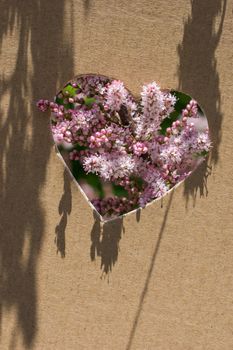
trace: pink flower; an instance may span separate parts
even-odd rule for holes
[[[143,154],[146,154],[148,151],[148,149],[146,145],[142,142],[136,142],[133,146],[133,151],[135,155],[140,156]]]
[[[160,125],[162,121],[165,117],[164,111],[166,110],[165,103],[165,96],[160,89],[160,87],[154,82],[143,86],[143,90],[141,93],[141,99],[142,113],[135,113],[134,120],[136,124],[136,134],[139,138],[146,139],[156,133],[160,129]]]
[[[211,143],[209,137],[209,133],[207,129],[206,132],[199,132],[197,136],[196,140],[193,145],[193,148],[200,152],[207,152],[209,151],[211,147]]]
[[[106,96],[106,100],[105,105],[106,109],[110,109],[112,111],[119,111],[121,107],[121,105],[125,103],[127,99],[128,95],[128,92],[121,81],[114,80],[106,86],[106,90],[105,94]]]
[[[123,214],[137,207],[137,203],[133,200],[123,197],[118,197],[114,196],[116,197],[110,197],[102,199],[94,199],[93,198],[92,203],[98,212],[105,218],[113,218]]]
[[[142,193],[139,198],[139,203],[141,207],[143,207],[149,202],[154,199],[158,198],[164,195],[169,189],[162,178],[157,178],[156,182],[151,183],[147,185],[145,189]]]
[[[191,100],[183,110],[179,119],[169,123],[164,136],[161,124],[165,118],[169,118],[176,105],[176,98],[172,92],[161,90],[158,84],[154,82],[143,86],[139,104],[135,101],[121,81],[91,75],[87,75],[72,82],[71,91],[60,92],[57,101],[63,104],[41,100],[36,104],[41,111],[50,110],[52,114],[51,121],[51,127],[55,143],[60,145],[69,152],[70,160],[79,162],[86,174],[91,173],[98,175],[102,183],[113,184],[124,188],[120,189],[125,196],[120,198],[113,196],[113,191],[108,192],[108,198],[93,198],[97,193],[88,192],[94,206],[105,217],[115,217],[140,206],[144,206],[152,200],[161,197],[171,188],[180,181],[186,178],[195,167],[206,155],[211,147],[208,131],[204,131],[205,127],[198,113],[197,101]],[[83,188],[87,188],[83,182]]]
[[[182,116],[185,117],[197,117],[198,111],[197,103],[196,101],[192,99],[187,105],[185,109],[182,112]]]
[[[79,158],[79,152],[76,150],[74,150],[70,152],[69,155],[70,160],[79,160],[80,156]]]
[[[95,173],[105,180],[115,180],[121,178],[127,177],[134,172],[135,165],[135,161],[133,157],[129,155],[124,155],[114,152],[111,153],[95,154],[85,157],[83,161],[83,165],[86,172],[88,173],[90,172]]]
[[[70,122],[67,120],[66,120],[51,126],[51,130],[55,141],[57,144],[67,143],[71,144],[73,141],[73,137],[70,126],[71,126]]]
[[[167,116],[174,111],[174,107],[177,100],[175,96],[170,93],[164,93],[164,99],[165,113]]]
[[[50,105],[48,100],[41,99],[37,102],[37,106],[40,111],[45,112],[47,109],[48,111],[49,105]]]

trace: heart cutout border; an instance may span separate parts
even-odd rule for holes
[[[52,133],[52,137],[55,144],[56,153],[63,163],[65,167],[68,171],[75,184],[78,188],[92,209],[97,215],[101,222],[108,222],[120,218],[124,217],[127,215],[138,212],[138,211],[152,204],[156,201],[162,200],[164,196],[168,195],[169,193],[180,185],[195,171],[202,161],[206,159],[208,152],[203,156],[200,161],[195,164],[189,174],[185,178],[180,180],[176,183],[162,195],[157,198],[151,199],[149,202],[142,206],[139,205],[138,207],[116,216],[110,217],[105,217],[100,213],[92,202],[74,174],[71,168],[63,156],[64,152],[64,148],[62,154],[61,148],[55,138],[53,132]],[[66,95],[65,97],[66,88],[81,79],[92,78],[98,78],[107,80],[110,85],[115,81],[120,82],[117,80],[103,75],[97,74],[93,74],[90,73],[86,74],[81,74],[76,76],[72,79],[67,82],[64,86],[56,95],[53,103],[57,104],[58,100],[63,93],[64,102]],[[44,112],[46,110],[51,106],[51,102],[44,100],[40,100],[37,104],[40,110]],[[141,100],[134,96],[128,88],[124,86],[124,88],[127,92],[132,100],[136,105],[137,110],[140,106]],[[162,94],[171,94],[173,93],[180,94],[189,98],[189,100],[193,100],[190,96],[176,90],[168,89],[161,89]],[[204,113],[202,108],[197,104],[197,109],[202,115],[205,119],[207,128],[208,128],[208,124],[207,119]],[[51,116],[50,122],[52,131],[52,126],[54,120]],[[67,104],[72,102],[69,97]],[[87,97],[89,101],[90,102],[91,97]],[[169,118],[171,113],[165,118]],[[143,86],[148,86],[154,82],[149,84]],[[210,149],[210,140],[208,148]],[[179,120],[178,117],[174,121]],[[181,114],[183,116],[183,109]],[[173,111],[176,111],[175,107]],[[67,93],[67,98],[69,96]],[[85,106],[86,108],[86,101]]]

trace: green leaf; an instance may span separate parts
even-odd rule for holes
[[[177,100],[175,106],[175,111],[181,113],[182,111],[190,101],[193,98],[181,92],[175,90],[171,90],[171,94],[175,96]]]
[[[74,104],[72,103],[66,103],[65,105],[64,100],[65,99],[63,99],[56,97],[55,102],[60,105],[63,105],[65,109],[74,109]]]
[[[134,180],[134,182],[136,186],[139,190],[143,190],[142,189],[144,182],[144,180],[142,178],[134,176],[131,176],[130,178],[133,182]]]
[[[128,197],[128,191],[123,187],[119,185],[113,184],[112,185],[113,194],[118,197]]]
[[[165,135],[166,133],[166,129],[169,127],[171,127],[172,123],[180,118],[181,114],[176,110],[172,112],[169,117],[165,118],[162,122],[160,126],[161,128],[160,130],[160,134]]]
[[[67,103],[69,104],[64,104],[64,108],[67,109],[74,109],[74,104],[72,103]]]
[[[89,185],[98,193],[100,199],[104,197],[104,193],[102,184],[100,179],[98,175],[90,173],[88,174],[85,172],[80,162],[76,160],[77,161],[71,161],[72,167],[72,173],[76,180],[78,181],[82,179],[83,180]]]
[[[56,96],[55,102],[60,105],[63,105],[63,99],[61,98],[59,98]]]
[[[166,118],[165,118],[161,124],[161,127],[160,134],[165,135],[166,133],[166,129],[169,127],[171,127],[173,122],[181,118],[181,114],[183,109],[185,109],[187,105],[190,101],[192,98],[192,97],[188,95],[181,92],[174,90],[170,90],[171,94],[176,97],[177,100],[175,105],[174,107],[174,111]],[[200,110],[199,106],[198,107]]]
[[[184,109],[188,103],[189,103],[192,98],[192,97],[188,95],[181,92],[175,90],[171,90],[171,92],[175,97],[176,95],[177,101],[175,106],[175,110],[180,112],[181,114],[182,109]],[[198,110],[199,114],[205,115],[204,114],[200,106],[198,104]]]
[[[75,144],[74,146],[74,150],[75,149],[78,151],[85,150],[89,147],[78,145],[80,144]]]
[[[75,96],[77,89],[78,88],[74,88],[72,85],[68,84],[62,91],[64,95],[65,92],[69,92],[69,96],[71,97]]]
[[[100,179],[98,175],[90,173],[91,174],[85,174],[85,179],[87,183],[97,191],[100,198],[102,198],[104,197],[104,193],[102,184]]]
[[[204,150],[202,152],[196,153],[193,154],[194,158],[205,157],[209,154],[209,152]]]
[[[84,97],[84,102],[86,106],[91,107],[96,101],[96,99],[92,97],[86,97],[88,96]]]

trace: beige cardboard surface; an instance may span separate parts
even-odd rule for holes
[[[229,0],[179,0],[175,1],[77,0],[36,1],[2,0],[0,4],[0,65],[1,69],[0,82],[0,149],[1,153],[0,194],[0,281],[1,349],[70,350],[82,349],[113,350],[233,350],[233,175],[232,148],[233,72],[232,68],[233,52],[233,2]],[[94,219],[90,208],[64,169],[63,165],[56,155],[49,130],[49,119],[35,110],[35,102],[40,98],[52,98],[56,91],[75,74],[88,72],[103,74],[121,79],[136,95],[142,83],[156,80],[163,87],[177,88],[193,96],[203,107],[208,118],[214,147],[207,167],[203,166],[189,179],[162,200],[140,212],[102,227]]]

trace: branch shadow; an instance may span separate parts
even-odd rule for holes
[[[201,104],[205,111],[209,125],[213,147],[209,161],[202,163],[190,177],[185,182],[184,196],[186,197],[186,206],[191,195],[193,199],[194,206],[198,191],[202,197],[208,194],[207,180],[212,171],[212,164],[217,164],[219,157],[219,147],[221,140],[221,128],[223,116],[221,110],[221,95],[219,87],[219,78],[217,70],[217,65],[215,53],[221,37],[226,9],[226,4],[227,0],[221,0],[211,1],[193,0],[191,15],[185,24],[184,29],[183,42],[177,49],[180,61],[179,68],[179,89],[192,96]],[[149,285],[165,228],[174,193],[172,191],[165,213],[153,254],[143,290],[142,291],[137,310],[131,330],[126,350],[130,350],[132,346],[143,307],[144,302],[147,295]],[[221,15],[220,22],[217,33],[214,33],[215,20],[220,13]]]
[[[124,232],[123,222],[123,218],[117,218],[109,222],[101,223],[97,214],[93,212],[94,219],[94,223],[91,232],[91,238],[90,257],[93,262],[97,256],[101,258],[100,268],[102,271],[102,276],[108,276],[118,259],[119,247],[119,240],[120,242],[122,232]]]
[[[219,146],[221,142],[221,131],[223,115],[221,109],[221,94],[219,84],[219,77],[217,69],[217,61],[215,55],[222,34],[224,21],[225,17],[227,0],[204,0],[193,0],[191,3],[191,13],[185,23],[184,28],[183,40],[177,49],[179,57],[179,67],[178,71],[179,81],[179,89],[195,98],[205,111],[208,121],[213,147],[209,159],[191,176],[185,182],[184,195],[186,199],[186,206],[191,196],[194,206],[198,193],[202,196],[207,196],[208,192],[207,187],[207,181],[208,177],[211,173],[212,165],[216,165],[219,160]],[[216,22],[219,18],[219,24],[216,32],[215,30]]]
[[[84,9],[85,13],[85,17],[87,17],[89,13],[91,4],[91,0],[83,0]]]
[[[130,350],[132,347],[133,342],[136,332],[139,320],[141,316],[143,309],[144,302],[146,298],[149,286],[154,269],[156,260],[158,255],[161,243],[166,225],[168,216],[171,206],[174,193],[174,189],[170,196],[164,215],[163,221],[159,231],[158,237],[155,246],[153,253],[148,271],[143,289],[140,297],[139,302],[130,333],[129,339],[126,348],[126,350]]]
[[[208,119],[213,147],[210,159],[210,165],[206,162],[202,163],[190,177],[185,182],[184,194],[186,198],[186,206],[190,196],[193,198],[194,205],[198,191],[201,196],[208,194],[207,181],[208,177],[211,173],[211,164],[216,164],[219,159],[219,145],[221,141],[221,126],[223,116],[221,110],[221,96],[219,86],[219,78],[216,67],[217,65],[215,54],[222,32],[226,9],[226,0],[207,1],[197,0],[193,0],[191,15],[185,24],[184,29],[183,42],[177,49],[180,61],[179,68],[179,89],[192,96],[201,104],[204,109]],[[153,254],[146,279],[132,327],[126,349],[131,350],[139,320],[143,309],[143,305],[148,291],[149,285],[165,228],[174,193],[172,191],[165,213]],[[217,33],[214,33],[215,19],[221,13],[221,18]]]
[[[57,0],[55,4],[45,0],[33,0],[29,2],[14,0],[1,0],[0,11],[2,18],[0,25],[0,49],[9,34],[15,36],[17,31],[18,43],[16,60],[11,74],[5,78],[3,72],[0,77],[0,104],[4,96],[9,96],[9,102],[5,114],[1,120],[0,141],[0,157],[3,161],[0,170],[0,224],[0,276],[1,280],[0,291],[1,298],[0,302],[1,316],[13,309],[16,316],[12,332],[9,349],[15,349],[17,338],[22,337],[25,350],[33,348],[38,328],[37,305],[37,266],[45,230],[45,223],[44,212],[40,198],[41,191],[46,179],[46,167],[48,162],[52,144],[49,128],[49,121],[45,121],[36,110],[35,103],[40,98],[49,98],[53,96],[57,85],[73,76],[73,54],[71,44],[72,37],[66,38],[64,34],[65,24],[64,19],[65,9],[64,0]],[[9,52],[9,60],[12,52]],[[29,65],[29,56],[31,61]]]

